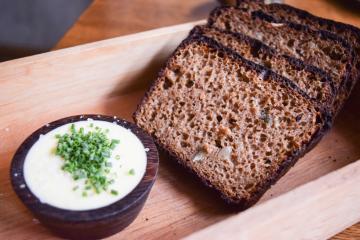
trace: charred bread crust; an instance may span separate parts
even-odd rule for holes
[[[269,55],[275,56],[276,55],[280,56],[286,60],[290,64],[298,70],[304,70],[311,73],[315,74],[321,77],[322,81],[323,82],[330,86],[331,91],[330,96],[326,100],[326,102],[322,104],[330,108],[334,102],[337,91],[334,84],[332,77],[327,73],[323,70],[314,66],[305,63],[301,60],[296,58],[285,55],[279,54],[274,49],[270,47],[258,40],[250,37],[246,35],[225,30],[218,29],[218,28],[213,27],[217,32],[228,34],[232,36],[240,41],[245,42],[252,47],[258,49],[258,51],[264,54]],[[204,36],[204,27],[208,26],[195,26],[191,31],[189,35],[192,36]],[[315,101],[317,99],[311,98]]]
[[[340,85],[337,90],[341,97],[336,100],[332,111],[335,116],[339,111],[345,100],[347,99],[356,83],[360,70],[356,68],[356,54],[354,50],[348,42],[342,38],[330,32],[322,30],[315,30],[307,26],[287,21],[280,21],[272,16],[268,15],[260,10],[254,11],[249,13],[245,10],[241,8],[228,6],[222,6],[214,9],[210,14],[208,21],[208,26],[213,27],[215,22],[219,15],[228,10],[234,9],[242,11],[246,14],[250,14],[253,19],[257,18],[264,21],[269,22],[279,23],[280,22],[286,24],[286,26],[297,31],[306,33],[313,36],[317,36],[323,39],[328,39],[333,42],[338,43],[346,49],[349,53],[348,60],[346,64],[346,69],[345,74],[342,75],[340,81]]]
[[[206,179],[202,177],[189,166],[185,165],[181,159],[177,154],[166,147],[162,143],[156,136],[152,135],[157,145],[181,166],[191,173],[208,187],[219,194],[231,207],[237,210],[244,210],[257,202],[265,192],[283,176],[297,161],[303,155],[316,144],[331,126],[332,120],[331,114],[327,111],[320,108],[314,102],[315,107],[319,113],[317,120],[319,125],[318,129],[311,138],[309,142],[304,143],[298,150],[292,152],[290,156],[279,166],[277,172],[259,186],[250,199],[240,198],[242,199],[231,199],[225,195],[222,191],[214,186]],[[145,105],[151,93],[160,82],[164,74],[165,69],[170,66],[172,59],[178,52],[180,50],[193,43],[198,44],[203,44],[221,53],[225,54],[232,59],[236,61],[240,61],[249,69],[253,69],[259,74],[266,72],[265,80],[275,81],[284,87],[286,87],[312,102],[310,98],[294,84],[289,80],[274,73],[266,68],[244,59],[239,55],[229,49],[225,48],[210,38],[195,36],[190,36],[181,43],[167,61],[165,65],[159,73],[158,78],[152,84],[141,101],[133,115],[133,118],[136,124],[141,128],[137,122],[137,118],[140,112],[140,108]]]
[[[316,27],[316,25],[324,27],[329,31],[337,34],[340,32],[344,34],[339,34],[346,40],[355,48],[358,53],[360,53],[360,29],[352,25],[332,20],[319,17],[312,14],[307,11],[293,7],[287,4],[271,3],[270,6],[275,10],[273,11],[280,10],[284,10],[287,14],[292,15],[296,15],[300,19],[304,20],[308,20],[312,22],[314,27]],[[264,4],[264,0],[237,0],[237,7],[241,8],[245,5],[249,3],[254,3],[258,4],[261,10],[264,10],[260,4]],[[287,19],[280,17],[281,21],[286,21]]]

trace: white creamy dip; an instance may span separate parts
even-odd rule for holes
[[[79,121],[74,123],[76,129],[83,127],[86,132],[90,131],[97,126],[104,130],[109,129],[107,135],[109,139],[118,139],[120,142],[111,153],[111,158],[107,161],[112,163],[110,173],[107,175],[115,181],[108,188],[117,191],[118,195],[114,195],[108,192],[103,191],[98,194],[92,191],[86,196],[82,195],[85,184],[85,179],[74,180],[71,174],[61,169],[64,162],[62,158],[54,154],[58,140],[54,135],[61,134],[70,133],[70,127],[72,123],[67,124],[57,128],[40,137],[30,149],[25,159],[24,166],[24,175],[26,184],[31,191],[39,198],[41,202],[63,209],[74,210],[86,210],[100,208],[111,204],[126,196],[138,185],[145,173],[147,159],[146,152],[142,143],[131,131],[114,123],[103,121],[87,119],[89,120]]]

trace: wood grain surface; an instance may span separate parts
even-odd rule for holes
[[[327,239],[351,224],[359,220],[360,215],[360,188],[356,188],[360,180],[360,160],[357,161],[318,179],[303,185],[277,198],[268,201],[239,214],[201,230],[187,237],[186,240],[219,239],[265,240],[272,239],[282,240],[323,239]],[[266,215],[266,220],[260,218]],[[286,205],[286,210],[282,207]]]
[[[30,213],[16,197],[10,186],[9,179],[9,165],[16,148],[34,130],[48,122],[71,115],[90,113],[114,115],[130,120],[133,112],[149,84],[154,78],[159,68],[166,58],[186,35],[193,25],[191,23],[103,41],[7,62],[0,63],[0,143],[0,210],[2,214],[0,221],[0,239],[24,239],[30,236],[37,239],[50,239],[54,238]],[[222,200],[213,195],[186,173],[178,170],[177,165],[163,157],[160,161],[158,178],[140,215],[131,225],[112,239],[178,239],[227,218],[233,214]],[[297,187],[360,159],[360,127],[358,123],[360,112],[356,110],[359,105],[360,88],[356,88],[351,98],[338,118],[334,127],[317,146],[303,158],[270,190],[263,196],[260,203],[281,195]]]
[[[206,18],[208,14],[213,8],[220,4],[215,0],[145,0],[122,0],[118,1],[110,0],[95,0],[91,6],[86,10],[76,23],[57,45],[56,49],[92,42],[118,36],[129,34],[171,25],[183,23]]]
[[[220,4],[215,0],[199,0],[195,1],[191,0],[125,0],[118,1],[108,0],[95,0],[91,6],[87,9],[77,22],[67,33],[57,45],[56,49],[87,43],[114,37],[161,27],[173,25],[206,18],[208,14],[213,8]],[[291,5],[311,12],[319,16],[325,17],[344,22],[360,27],[360,7],[351,7],[352,0],[285,0],[284,2]],[[234,0],[224,0],[224,2],[234,2]]]
[[[2,213],[0,220],[0,236],[10,238],[24,239],[30,236],[49,240],[54,237],[34,219],[15,197],[10,187],[8,177],[8,168],[11,157],[16,148],[25,137],[40,125],[63,116],[80,113],[93,113],[114,114],[130,119],[131,114],[144,92],[144,88],[154,76],[166,55],[186,33],[175,36],[161,36],[161,40],[150,42],[142,47],[138,46],[140,39],[129,45],[123,40],[114,40],[103,47],[103,43],[77,48],[74,54],[73,49],[46,55],[42,55],[1,64],[0,69],[0,132],[0,209]],[[176,239],[226,218],[231,215],[219,199],[210,197],[204,189],[187,175],[176,171],[178,169],[172,163],[162,160],[159,177],[144,209],[137,220],[124,232],[113,237],[114,239],[142,237],[147,239],[165,237],[169,239]],[[59,43],[57,49],[80,44],[188,21],[205,18],[209,11],[218,3],[206,0],[192,1],[161,0],[147,1],[135,0],[129,1],[96,0]],[[358,85],[332,130],[315,149],[305,157],[269,192],[263,197],[262,202],[286,192],[293,188],[348,164],[360,157],[360,130],[358,120],[360,116],[358,111],[360,92]],[[345,6],[330,0],[286,0],[290,4],[308,10],[318,15],[360,26],[359,11],[346,9]],[[334,237],[334,239],[360,239],[360,223]],[[140,52],[133,56],[134,48]],[[124,58],[132,52],[132,57]]]
[[[196,1],[190,0],[184,0],[180,1],[176,0],[154,0],[150,1],[134,0],[112,1],[114,0],[95,0],[86,12],[81,16],[79,20],[57,45],[56,49],[72,46],[127,34],[146,30],[205,18],[211,9],[219,3],[213,0],[200,0]],[[351,24],[360,27],[360,12],[359,3],[355,6],[355,1],[327,0],[285,0],[284,2],[291,5],[308,11],[319,16],[336,20]],[[340,234],[334,237],[334,239],[360,239],[360,222]],[[235,2],[232,0],[225,0],[225,2]]]

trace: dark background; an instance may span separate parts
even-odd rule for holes
[[[0,61],[2,61],[25,56],[43,52],[50,50],[76,21],[81,14],[90,4],[93,0],[0,0]]]

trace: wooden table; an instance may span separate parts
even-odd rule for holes
[[[57,45],[55,49],[63,48],[114,37],[156,28],[205,18],[211,10],[218,4],[216,1],[204,0],[192,1],[194,0],[154,0],[150,1],[136,0],[124,0],[120,1],[106,0],[96,0],[85,12]],[[286,0],[285,2],[289,4],[309,11],[317,15],[352,24],[356,26],[360,27],[360,10],[355,8],[351,9],[347,8],[344,1],[316,0]],[[336,236],[332,239],[360,239],[360,222]]]

